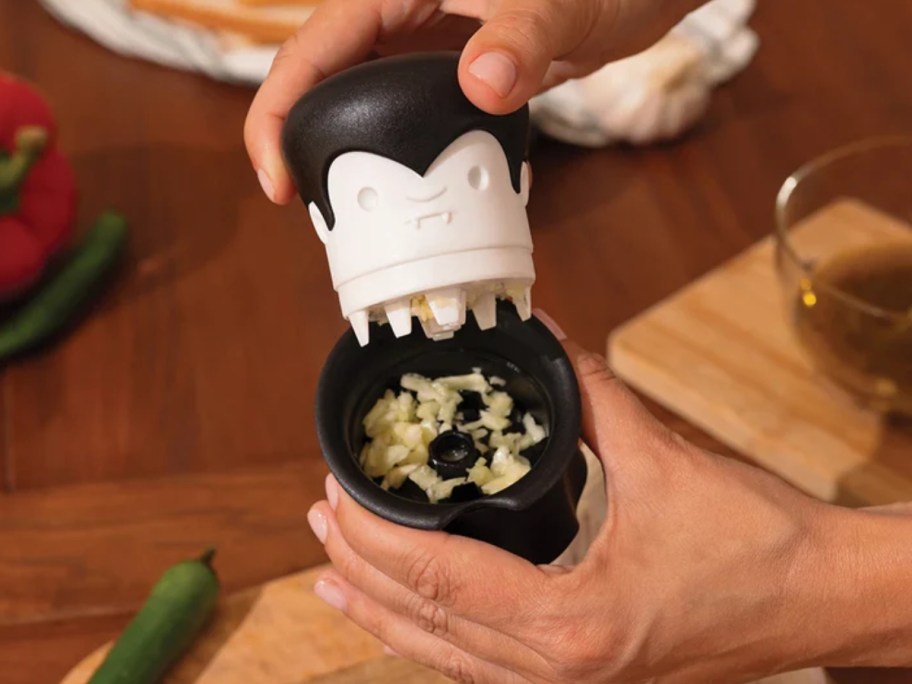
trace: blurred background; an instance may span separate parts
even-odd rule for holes
[[[0,667],[7,684],[57,681],[85,655],[118,633],[164,566],[216,543],[226,594],[323,563],[323,550],[307,530],[306,509],[321,496],[325,471],[314,434],[313,395],[324,358],[348,325],[340,317],[323,250],[299,201],[277,208],[263,197],[243,146],[242,129],[248,105],[279,41],[307,16],[308,6],[258,7],[229,0],[135,0],[133,9],[120,2],[0,0],[0,69],[33,83],[50,104],[57,130],[54,144],[71,164],[78,196],[72,235],[81,235],[104,210],[120,211],[130,226],[123,259],[109,284],[69,334],[36,350],[0,364]],[[912,3],[793,0],[789,2],[731,3],[685,22],[655,50],[532,103],[538,131],[531,154],[535,180],[529,209],[538,279],[532,296],[575,340],[602,352],[612,332],[774,232],[776,196],[789,173],[827,151],[872,136],[910,132]],[[683,436],[720,453],[760,462],[813,493],[853,505],[912,493],[908,433],[864,413],[858,420],[874,441],[864,447],[877,464],[860,471],[848,456],[824,487],[776,456],[791,451],[757,448],[762,441],[738,432],[731,416],[705,420],[672,401],[656,401],[672,381],[647,373],[641,388],[652,410]],[[9,314],[28,298],[21,290],[0,311]],[[656,357],[674,356],[674,348],[659,347]]]

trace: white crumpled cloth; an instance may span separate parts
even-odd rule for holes
[[[755,0],[713,0],[687,17],[653,48],[633,57],[610,64],[590,76],[562,85],[535,98],[531,104],[533,120],[546,135],[571,143],[587,146],[600,146],[620,141],[643,144],[676,137],[696,123],[706,108],[713,87],[735,75],[749,63],[757,49],[758,39],[747,23],[754,10]],[[278,46],[253,46],[204,29],[130,10],[125,0],[39,0],[53,15],[115,52],[173,67],[201,72],[214,79],[257,85],[265,77]]]
[[[531,102],[533,120],[544,133],[562,141],[589,147],[598,147],[617,142],[645,144],[676,138],[697,123],[707,108],[714,87],[736,75],[750,63],[758,47],[758,36],[747,24],[755,8],[755,0],[713,0],[688,16],[655,46],[635,56],[609,64],[587,77],[566,83],[542,94]]]

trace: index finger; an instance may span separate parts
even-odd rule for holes
[[[450,612],[479,624],[494,628],[516,637],[522,626],[531,624],[543,603],[543,596],[550,590],[549,575],[533,564],[498,548],[466,537],[439,532],[422,531],[394,524],[375,515],[360,506],[331,477],[327,479],[327,490],[335,489],[338,495],[335,513],[340,530],[351,549],[376,569],[413,592],[445,608]]]
[[[325,77],[355,64],[367,57],[379,37],[382,26],[379,0],[369,2],[345,0],[320,4],[311,17],[280,49],[266,78],[254,98],[245,121],[244,136],[247,150],[265,192],[272,201],[285,204],[294,196],[294,186],[283,162],[280,150],[281,131],[288,112],[299,97]]]

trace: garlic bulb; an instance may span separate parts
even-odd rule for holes
[[[700,119],[709,102],[711,87],[702,76],[704,55],[690,39],[670,33],[649,49],[632,57],[607,65],[586,78],[568,82],[538,97],[531,103],[533,119],[544,133],[560,140],[588,147],[599,147],[615,142],[646,144],[671,139],[684,132]]]
[[[655,45],[636,55],[607,65],[587,77],[565,83],[534,98],[530,104],[533,121],[545,134],[562,141],[588,147],[599,147],[619,142],[642,145],[669,140],[679,136],[695,125],[706,111],[714,86],[732,76],[749,63],[757,48],[757,37],[747,24],[756,0],[713,0],[691,14]]]

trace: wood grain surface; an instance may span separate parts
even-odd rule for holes
[[[230,597],[220,602],[210,622],[189,651],[170,672],[163,684],[446,684],[451,680],[431,670],[405,660],[384,655],[381,643],[313,596],[312,587],[325,568],[317,567],[305,572],[282,578]],[[110,646],[105,645],[89,655],[65,676],[61,684],[86,684]],[[765,679],[755,684],[828,684],[821,670],[806,670]]]
[[[821,499],[852,505],[879,505],[912,500],[912,427],[860,407],[850,396],[817,371],[796,338],[785,309],[785,298],[774,265],[775,243],[769,237],[616,331],[609,342],[609,357],[615,371],[628,382],[745,453],[751,459]],[[879,241],[912,240],[912,226],[854,200],[845,199],[822,209],[795,226],[790,236],[799,254],[839,253]]]
[[[233,596],[221,602],[206,629],[194,646],[169,674],[166,684],[265,684],[276,682],[287,684],[366,684],[436,684],[450,680],[401,659],[384,656],[381,643],[315,597],[311,589],[324,568],[318,567],[306,572],[276,580]],[[65,677],[61,684],[85,684],[107,651],[105,647],[90,655]]]
[[[82,225],[107,206],[119,207],[133,222],[129,257],[117,283],[81,328],[59,346],[0,370],[0,669],[5,684],[56,682],[84,654],[113,636],[163,568],[203,543],[218,543],[229,588],[247,587],[315,564],[324,557],[303,523],[307,507],[322,495],[322,467],[313,431],[313,390],[324,357],[344,328],[323,255],[300,203],[277,209],[262,197],[243,148],[241,130],[252,91],[114,55],[54,22],[33,0],[0,0],[0,67],[32,79],[44,90],[60,119],[60,141],[79,175]],[[543,141],[533,152],[535,179],[530,210],[539,279],[533,296],[577,341],[600,350],[609,331],[749,246],[771,230],[774,195],[788,172],[826,149],[869,135],[907,130],[912,119],[911,55],[912,3],[793,0],[760,3],[754,22],[763,44],[750,69],[717,92],[700,128],[679,142],[648,149],[583,150]],[[674,429],[705,446],[732,453],[685,420],[651,404]]]

